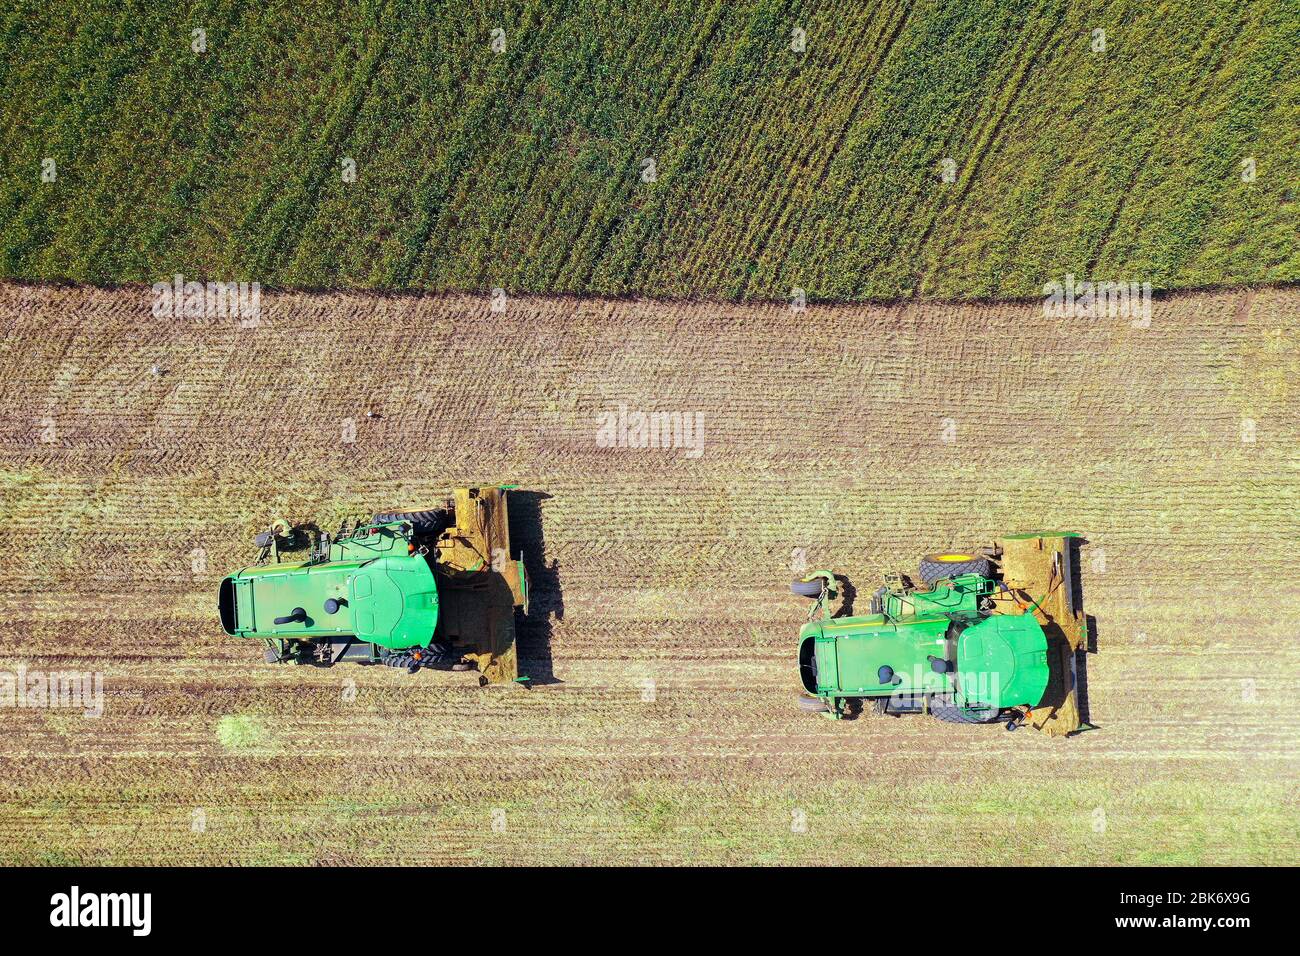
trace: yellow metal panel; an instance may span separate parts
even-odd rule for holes
[[[512,560],[506,492],[497,488],[457,488],[454,493],[456,524],[442,535],[436,545],[435,570],[438,576],[442,613],[439,626],[440,634],[468,659],[475,661],[486,682],[507,683],[518,677],[514,608],[523,604],[523,588],[516,563]]]
[[[1002,539],[998,542],[1002,550],[1001,564],[1004,582],[1013,590],[1014,600],[1000,599],[997,612],[1017,614],[1038,602],[1034,614],[1047,636],[1051,677],[1042,702],[1030,711],[1027,723],[1051,736],[1062,736],[1080,729],[1082,725],[1078,699],[1075,653],[1085,646],[1086,632],[1082,610],[1074,607],[1075,576],[1078,572],[1071,551],[1075,539],[1053,536]]]

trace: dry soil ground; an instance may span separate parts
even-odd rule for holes
[[[102,672],[106,710],[97,720],[70,709],[0,708],[0,862],[545,862],[1298,863],[1296,705],[1300,681],[1295,542],[1300,491],[1299,290],[1188,294],[1157,302],[1149,329],[1122,319],[1044,319],[1040,304],[813,307],[516,299],[494,314],[486,298],[268,294],[260,324],[153,318],[149,289],[56,289],[0,285],[0,668]],[[1099,632],[1087,668],[1093,730],[1067,740],[910,718],[832,722],[796,712],[792,644],[806,607],[786,592],[793,553],[849,574],[861,595],[925,551],[1045,526],[1085,531],[1084,591]],[[434,500],[455,484],[498,481],[540,492],[546,566],[522,669],[553,681],[534,688],[479,688],[471,675],[265,666],[258,646],[223,637],[214,615],[215,582],[251,557],[251,536],[275,514],[332,525],[346,514]],[[596,417],[617,407],[702,413],[704,452],[599,447]]]

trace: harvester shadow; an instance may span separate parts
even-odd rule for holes
[[[305,523],[294,525],[290,537],[281,540],[279,546],[280,554],[295,554],[311,550],[312,542],[321,530],[318,524],[314,520]]]
[[[1086,640],[1074,653],[1075,690],[1081,728],[1071,735],[1101,728],[1092,721],[1088,690],[1088,655],[1098,653],[1098,628],[1096,616],[1084,613]],[[1083,546],[1088,543],[1083,537],[1069,540],[1070,554],[1070,565],[1073,569],[1071,588],[1072,606],[1080,612],[1084,612],[1081,554]]]
[[[1076,692],[1081,722],[1084,730],[1101,728],[1093,723],[1089,700],[1087,667],[1088,655],[1097,653],[1097,623],[1094,615],[1085,615],[1088,636],[1086,646],[1080,648],[1075,654],[1076,676]]]
[[[528,614],[519,616],[516,623],[516,638],[520,674],[527,677],[533,686],[563,683],[554,673],[551,644],[554,619],[563,621],[564,607],[558,561],[547,559],[542,518],[541,502],[553,496],[542,492],[511,490],[509,507],[510,536],[523,560],[528,579]]]
[[[836,574],[835,579],[839,585],[841,600],[840,606],[832,616],[834,618],[842,618],[852,616],[854,612],[854,603],[857,592],[847,576]]]

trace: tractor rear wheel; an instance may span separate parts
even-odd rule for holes
[[[454,523],[454,517],[450,511],[443,509],[404,512],[386,512],[376,513],[372,520],[376,524],[400,521],[410,522],[415,533],[421,535],[435,535],[439,534]]]
[[[920,562],[919,575],[927,585],[932,585],[940,580],[948,579],[964,574],[979,574],[988,578],[992,573],[992,563],[987,557],[976,554],[956,552],[941,552],[924,556]]]

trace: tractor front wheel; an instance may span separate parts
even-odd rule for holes
[[[921,579],[928,585],[932,585],[941,580],[948,579],[965,574],[977,574],[987,577],[991,576],[993,570],[991,561],[985,556],[975,554],[956,552],[941,552],[924,556],[921,560],[919,570]]]
[[[451,511],[444,509],[427,510],[406,512],[386,512],[376,513],[373,517],[373,523],[378,524],[402,521],[409,522],[416,534],[430,536],[440,534],[455,522]]]
[[[807,713],[824,713],[829,711],[830,707],[825,699],[818,697],[800,696],[798,699],[798,706],[800,711]]]
[[[806,581],[798,580],[791,582],[790,587],[791,592],[797,595],[810,598],[816,598],[820,596],[823,588],[823,582],[819,579],[811,581]]]

